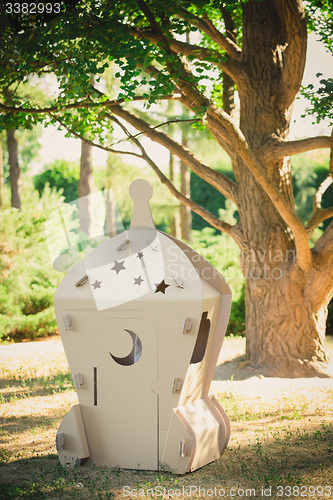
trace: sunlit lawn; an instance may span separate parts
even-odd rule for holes
[[[263,498],[285,498],[290,497],[333,498],[333,379],[270,379],[255,376],[244,380],[213,380],[212,391],[223,405],[231,421],[232,435],[227,449],[220,459],[193,473],[181,476],[165,472],[151,472],[98,468],[89,463],[76,469],[64,469],[59,465],[55,447],[55,434],[62,419],[76,399],[68,366],[58,339],[46,342],[0,346],[0,498],[125,498],[126,486],[147,498],[216,498],[220,496]],[[225,359],[244,349],[244,339],[228,339],[224,342]],[[333,354],[333,342],[329,347]]]

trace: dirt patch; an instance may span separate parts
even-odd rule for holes
[[[229,338],[227,337],[224,342],[214,374],[214,380],[234,380],[236,381],[245,380],[252,377],[265,378],[261,371],[251,367],[246,359],[245,352],[245,338]],[[333,337],[327,337],[327,346],[330,362],[327,367],[326,372],[329,378],[333,378]],[[307,378],[304,378],[304,383],[311,378],[318,378],[316,377],[311,377]],[[290,379],[280,378],[281,382]],[[272,381],[273,377],[267,377],[267,379]]]

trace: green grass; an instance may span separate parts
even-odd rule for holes
[[[181,476],[163,471],[156,472],[114,469],[96,467],[88,461],[85,465],[75,469],[65,469],[60,466],[55,447],[55,437],[59,424],[72,405],[77,401],[65,357],[56,341],[35,343],[36,349],[14,345],[3,346],[0,351],[0,499],[90,499],[125,498],[123,489],[126,485],[135,490],[138,499],[140,490],[149,498],[188,498],[181,488],[201,487],[201,491],[191,489],[191,498],[204,498],[203,490],[208,498],[215,488],[225,491],[225,497],[243,498],[247,497],[264,498],[263,491],[272,499],[306,496],[316,499],[330,498],[318,487],[332,485],[333,447],[333,387],[331,379],[273,379],[254,377],[243,380],[213,381],[211,390],[224,407],[231,421],[232,435],[227,449],[218,460],[190,474]],[[244,338],[226,338],[223,351],[234,356],[234,349],[244,348]],[[163,492],[167,494],[157,497],[155,492]],[[294,494],[289,496],[288,486]]]

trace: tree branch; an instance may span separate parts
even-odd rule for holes
[[[221,53],[216,50],[177,40],[171,36],[166,39],[171,50],[178,54],[183,54],[186,56],[195,56],[196,59],[203,61],[209,62],[228,74],[234,79],[238,78],[235,70],[235,66],[228,60],[226,61]],[[139,38],[144,38],[154,42],[162,41],[161,35],[151,30],[143,29],[132,29],[131,33]]]
[[[331,138],[328,136],[315,136],[309,138],[291,141],[283,141],[275,142],[270,146],[267,149],[265,153],[265,159],[269,160],[274,159],[281,158],[287,156],[291,156],[310,151],[318,149],[326,148],[330,148],[330,144]]]
[[[331,173],[321,184],[318,189],[314,197],[313,206],[314,204],[314,209],[319,208],[321,208],[321,205],[322,197],[326,191],[330,186],[333,182],[333,177],[332,179]]]
[[[179,17],[186,20],[191,24],[196,27],[201,31],[205,33],[221,47],[231,58],[235,60],[240,59],[242,51],[238,45],[234,41],[229,38],[225,36],[218,30],[217,30],[209,19],[207,15],[205,15],[204,20],[197,16],[191,13],[184,8],[180,6]]]
[[[316,260],[322,261],[324,259],[329,259],[333,262],[333,220],[323,233],[316,243],[312,250]],[[332,275],[332,266],[330,269]]]
[[[211,21],[206,13],[204,12],[203,17],[210,31],[212,39],[233,59],[240,59],[242,51],[240,47],[231,38],[227,37],[220,32],[214,25],[212,21]]]
[[[168,125],[176,123],[190,123],[197,122],[197,120],[195,119],[172,119],[167,121],[151,127],[152,130],[155,130],[166,125]],[[141,136],[141,135],[145,135],[148,130],[146,130],[141,132],[141,131],[134,135],[131,135],[131,139],[137,138]],[[128,138],[124,138],[112,143],[111,146],[113,146],[119,144],[128,140]]]
[[[271,181],[266,174],[264,169],[250,149],[241,131],[223,110],[214,110],[212,106],[208,110],[208,120],[215,126],[223,127],[230,139],[234,143],[233,147],[241,158],[259,184],[270,198],[274,206],[280,215],[293,232],[297,254],[298,263],[301,269],[305,271],[311,270],[312,262],[312,255],[310,250],[306,231],[303,225],[292,210],[285,201],[278,189]]]
[[[207,126],[210,131],[222,148],[224,148],[229,155],[230,156],[234,155],[235,151],[231,140],[225,128],[221,124],[218,120],[212,120],[208,119]],[[195,111],[195,104],[186,95],[182,93],[180,89],[176,86],[175,90],[179,92],[179,96],[178,100],[189,110]],[[157,75],[161,72],[154,66],[150,65],[143,70],[148,74],[153,74]]]
[[[210,131],[222,148],[224,148],[230,157],[231,156],[236,153],[234,147],[225,127],[216,119],[210,120],[208,115],[207,126]],[[180,89],[176,85],[176,90],[180,94],[175,94],[180,102],[189,110],[195,111],[195,104],[186,95],[182,93]],[[150,65],[143,70],[148,74],[155,74],[157,75],[161,72],[154,66]],[[214,108],[210,105],[211,112],[214,116],[213,110]]]
[[[332,297],[333,288],[333,223],[332,221],[325,230],[312,249],[314,264],[313,271],[308,278],[304,294],[311,297],[314,304],[314,308],[319,307],[313,310],[317,310],[321,307],[323,303]],[[316,289],[316,293],[312,292]]]
[[[319,208],[315,211],[309,220],[306,226],[306,229],[308,238],[310,238],[314,232],[315,230],[321,223],[330,218],[333,217],[333,207],[330,207],[325,209]]]
[[[293,102],[302,82],[306,58],[307,36],[307,32],[306,19],[302,0],[272,0],[279,15],[281,24],[281,30],[286,30],[288,38],[287,40],[288,44],[286,50],[284,59],[283,80],[283,84],[288,100],[285,104],[287,109]]]
[[[213,215],[208,211],[204,208],[192,200],[183,195],[181,192],[179,192],[171,182],[163,173],[157,166],[149,156],[144,153],[142,156],[152,169],[156,173],[160,180],[179,201],[183,204],[187,206],[194,212],[201,216],[205,220],[212,226],[216,229],[227,234],[233,238],[238,245],[242,244],[241,243],[241,236],[236,226],[237,225],[233,226],[227,223],[222,221]]]
[[[65,110],[76,109],[84,109],[104,107],[109,108],[127,102],[124,98],[123,99],[113,100],[107,100],[103,102],[99,102],[85,101],[68,104],[64,104],[59,103],[59,105],[45,108],[31,108],[7,106],[7,105],[0,103],[0,110],[10,113],[20,113],[18,112],[33,114],[43,114],[56,113],[61,112]],[[181,96],[179,93],[170,95],[155,97],[159,100],[179,100]],[[147,97],[139,96],[135,96],[131,98],[131,101],[147,101]],[[100,92],[98,93],[102,96],[105,95]],[[97,91],[96,89],[93,90]]]
[[[161,181],[180,202],[191,208],[191,210],[199,215],[210,224],[217,229],[229,235],[240,245],[241,243],[241,236],[238,228],[222,221],[213,215],[208,211],[192,200],[188,198],[178,191],[173,184],[163,173],[147,153],[145,149],[135,136],[133,136],[121,122],[114,117],[110,116],[110,119],[119,125],[127,136],[141,151],[141,158],[146,161],[157,175]]]
[[[232,123],[230,130],[233,130],[236,126],[231,117],[227,113],[223,112],[223,116],[218,108],[211,103],[209,103],[205,120],[207,117],[207,126],[222,148],[224,148],[229,155],[230,156],[234,155],[237,150],[234,146],[233,141],[225,125],[230,122]],[[180,102],[189,110],[195,111],[196,103],[191,100],[186,94],[182,93],[181,89],[176,86],[176,89],[180,94],[175,94]],[[143,70],[148,74],[160,75],[160,71],[153,65],[149,65]],[[100,92],[96,89],[92,89],[96,92]],[[144,68],[139,65],[142,70]]]
[[[167,39],[169,47],[174,51],[178,53],[182,53],[187,56],[192,55],[196,56],[197,59],[206,61],[215,58],[216,60],[211,62],[216,65],[218,65],[218,61],[222,56],[218,51],[197,45],[185,42],[168,37]],[[155,42],[160,42],[163,40],[161,34],[148,29],[132,28],[130,32],[139,39],[144,38],[150,41]]]
[[[315,229],[324,221],[333,216],[333,207],[331,207],[324,209],[321,207],[322,198],[327,189],[332,185],[333,181],[333,130],[330,139],[331,147],[329,167],[330,168],[330,172],[326,179],[322,182],[314,196],[313,201],[313,213],[306,225],[307,234],[309,239],[311,237]]]
[[[178,100],[189,110],[193,110],[194,106],[195,108],[193,101],[184,94],[181,91],[176,84],[175,90],[178,92],[174,94],[176,95]],[[141,65],[138,64],[138,67],[144,71],[149,75],[155,74],[153,75],[157,76],[161,73],[155,66],[151,65],[145,67],[145,68]]]
[[[191,101],[196,108],[198,110],[209,105],[208,99],[197,89],[193,75],[184,65],[178,56],[176,52],[172,51],[170,47],[169,42],[156,20],[153,14],[144,0],[137,0],[138,5],[139,7],[145,15],[151,26],[153,31],[157,32],[160,38],[160,42],[163,48],[166,52],[168,56],[173,56],[171,61],[167,56],[165,62],[167,70],[174,82],[178,87]]]
[[[162,132],[155,129],[146,122],[132,113],[119,106],[115,106],[112,110],[113,113],[121,118],[138,130],[144,132],[146,136],[155,142],[165,147],[173,154],[177,156],[189,166],[193,171],[197,175],[213,186],[221,193],[229,199],[237,204],[236,198],[237,196],[237,185],[226,176],[212,169],[195,157],[190,150]]]
[[[84,141],[90,145],[111,153],[130,155],[141,159],[147,162],[154,172],[156,173],[160,180],[179,201],[189,207],[216,229],[227,234],[233,238],[237,244],[241,245],[241,235],[238,228],[220,220],[208,211],[192,200],[186,197],[180,192],[176,188],[173,184],[163,173],[147,153],[145,149],[135,136],[133,136],[123,124],[113,116],[108,114],[110,119],[120,126],[129,139],[140,149],[141,154],[128,151],[115,150],[109,147],[95,143],[69,128],[58,118],[51,115],[64,128],[77,138]]]
[[[222,148],[224,148],[230,157],[235,153],[235,149],[232,141],[225,127],[221,121],[221,117],[214,114],[216,112],[217,108],[210,104],[208,108],[207,115],[207,126],[210,131]],[[179,98],[177,94],[177,99],[189,110],[195,111],[195,103],[193,103],[189,97],[182,93],[180,89],[177,86],[176,89],[179,93]],[[148,74],[154,74],[158,75],[160,73],[158,69],[151,65],[146,67],[144,71]],[[232,120],[230,116],[225,112],[225,117],[228,117],[228,121]],[[212,117],[214,119],[209,119]],[[206,119],[204,116],[204,120]]]
[[[58,117],[50,113],[51,118],[56,121],[73,136],[83,141],[92,146],[107,152],[118,154],[124,154],[136,157],[141,159],[143,157],[139,154],[134,152],[128,151],[115,150],[109,146],[104,146],[88,139],[84,136],[78,133],[69,127]]]

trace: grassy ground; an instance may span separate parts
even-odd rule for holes
[[[0,346],[0,499],[32,498],[59,499],[114,498],[182,498],[284,498],[307,497],[314,499],[333,498],[333,379],[269,379],[236,368],[231,377],[228,363],[244,351],[244,339],[229,339],[225,341],[220,365],[212,385],[212,391],[223,405],[231,421],[232,435],[227,449],[220,459],[191,474],[180,476],[165,472],[151,472],[98,468],[89,463],[77,469],[62,469],[58,462],[55,446],[55,436],[59,424],[76,399],[65,356],[58,340],[34,343]],[[329,348],[333,355],[333,342]]]

